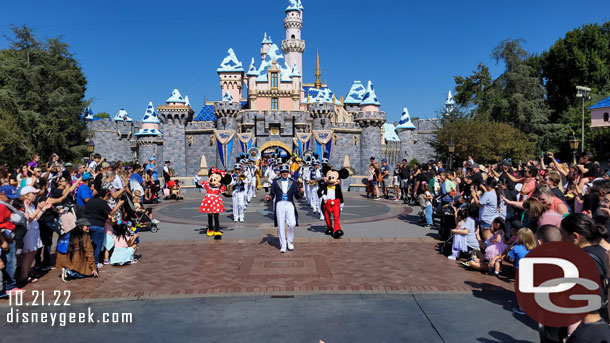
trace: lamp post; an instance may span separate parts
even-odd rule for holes
[[[576,138],[574,132],[572,136],[572,137],[569,141],[570,147],[572,151],[573,155],[573,164],[576,164],[576,152],[578,149],[580,141]]]
[[[87,149],[89,153],[89,160],[91,160],[92,159],[92,155],[94,151],[95,145],[93,139],[90,139],[87,144]]]
[[[450,163],[449,168],[451,172],[453,170],[452,166],[453,160],[453,155],[455,151],[455,143],[452,141],[451,141],[448,146],[448,150],[450,154]]]
[[[587,87],[582,86],[578,86],[576,87],[577,91],[576,97],[581,98],[582,98],[582,123],[581,131],[582,129],[581,144],[581,152],[584,152],[584,147],[585,143],[584,136],[584,120],[585,104],[585,100],[587,100],[590,98],[589,94],[591,91],[591,89]]]

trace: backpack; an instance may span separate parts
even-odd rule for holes
[[[70,232],[69,232],[59,238],[57,244],[57,252],[63,254],[67,254],[68,252],[68,247],[70,240]]]

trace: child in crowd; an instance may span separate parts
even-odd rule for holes
[[[457,220],[459,221],[457,227],[451,231],[454,235],[453,240],[452,251],[452,255],[448,256],[448,259],[452,260],[456,260],[462,252],[467,252],[469,249],[468,243],[468,239],[469,233],[472,237],[474,234],[474,221],[469,216],[468,210],[466,208],[462,208],[457,211]],[[471,238],[472,243],[474,242]]]
[[[423,185],[424,192],[425,206],[425,213],[426,223],[425,228],[431,228],[433,224],[433,208],[432,203],[433,197],[430,191],[430,188],[428,184],[424,182]]]
[[[113,226],[114,234],[114,249],[109,262],[114,265],[118,264],[120,265],[136,263],[138,261],[135,257],[135,253],[137,250],[137,245],[136,241],[139,237],[139,232],[130,237],[131,223],[129,222],[124,222],[120,221]]]
[[[491,227],[491,232],[492,236],[486,241],[485,258],[489,262],[488,269],[491,273],[492,269],[497,277],[501,270],[501,265],[502,255],[505,251],[507,249],[507,245],[505,243],[505,221],[500,217],[498,217],[493,220]]]
[[[533,231],[528,228],[522,228],[517,232],[518,239],[517,244],[508,252],[508,257],[515,265],[516,270],[518,271],[519,265],[520,260],[526,256],[529,252],[536,247],[536,240]],[[518,314],[525,314],[525,313],[519,304],[512,311]]]
[[[138,215],[138,217],[143,214],[147,214],[153,223],[157,224],[160,222],[159,221],[153,218],[152,209],[150,208],[144,208],[141,201],[141,193],[139,190],[135,190],[137,191],[134,191],[133,203],[135,211]]]

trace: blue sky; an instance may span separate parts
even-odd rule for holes
[[[494,78],[503,70],[489,58],[492,49],[505,38],[524,38],[528,52],[542,52],[568,31],[587,23],[610,21],[610,0],[566,1],[562,0],[506,1],[473,0],[461,1],[428,1],[302,0],[305,8],[303,34],[307,46],[304,58],[304,82],[313,82],[316,49],[320,50],[322,78],[337,95],[346,95],[353,80],[373,81],[377,95],[390,121],[398,120],[403,107],[407,106],[412,116],[432,117],[443,104],[447,91],[454,88],[454,75],[468,75],[481,62],[490,66]],[[246,69],[252,57],[260,64],[260,44],[265,30],[278,45],[284,37],[283,19],[288,0],[254,1],[241,0],[223,1],[35,1],[5,1],[0,12],[0,32],[10,35],[10,24],[31,26],[39,37],[63,37],[81,64],[88,81],[87,98],[93,98],[93,112],[107,112],[113,115],[124,107],[135,120],[141,118],[150,100],[156,105],[163,104],[175,87],[189,97],[193,108],[198,113],[205,100],[219,100],[221,96],[216,69],[229,48],[233,48]],[[7,40],[0,36],[0,48],[7,47]]]

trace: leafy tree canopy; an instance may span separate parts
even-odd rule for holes
[[[0,156],[0,162],[15,165],[25,162],[33,152],[40,153],[44,159],[54,152],[59,154],[64,159],[69,160],[76,157],[77,147],[84,144],[86,131],[80,117],[85,104],[84,96],[87,82],[78,63],[69,50],[69,46],[58,38],[52,38],[42,42],[35,37],[31,29],[26,26],[20,27],[12,26],[13,36],[7,49],[0,50],[0,136],[2,136],[2,148]]]

